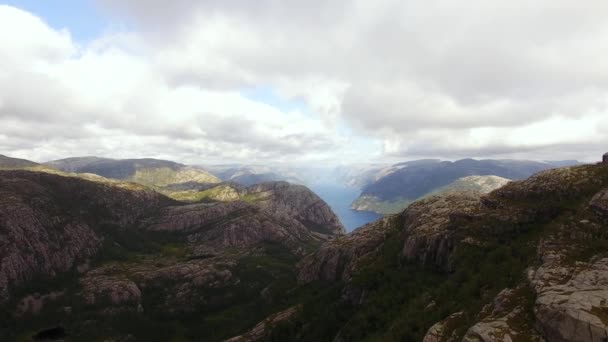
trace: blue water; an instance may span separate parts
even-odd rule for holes
[[[338,216],[348,232],[349,232],[369,222],[374,221],[381,217],[382,215],[372,212],[358,211],[350,209],[351,202],[359,196],[360,192],[359,190],[337,183],[318,183],[309,186],[313,191],[327,203]]]

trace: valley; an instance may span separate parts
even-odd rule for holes
[[[360,192],[342,180],[329,177],[308,187],[279,180],[250,185],[228,182],[185,165],[155,160],[110,161],[122,169],[110,172],[95,158],[97,169],[60,166],[56,163],[40,164],[3,156],[0,160],[0,305],[2,309],[1,340],[236,341],[495,341],[497,336],[506,341],[599,341],[608,334],[608,326],[603,319],[606,306],[607,209],[608,167],[604,164],[551,168],[519,181],[495,176],[468,176],[431,191],[396,214],[385,215],[353,211],[347,206]]]
[[[315,183],[311,185],[311,190],[321,197],[332,209],[336,214],[345,227],[347,232],[350,232],[363,225],[376,220],[383,215],[372,212],[354,210],[350,207],[353,200],[355,200],[358,196],[360,191],[355,188],[342,184],[337,181],[333,182],[319,183]]]
[[[608,0],[465,1],[379,0],[304,1],[6,0],[0,2],[0,342],[608,342]]]

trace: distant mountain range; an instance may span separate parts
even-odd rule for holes
[[[143,159],[123,161],[94,159],[62,161],[64,171],[22,159],[0,156],[0,341],[208,341],[212,342],[315,341],[602,341],[607,332],[608,292],[608,165],[602,164],[558,168],[539,172],[523,181],[495,175],[470,175],[489,172],[516,177],[553,164],[521,161],[471,160],[445,162],[428,160],[396,164],[365,176],[375,180],[368,187],[399,175],[412,194],[422,198],[395,215],[388,215],[346,234],[336,215],[324,201],[304,186],[278,181],[246,186],[232,182],[208,183],[188,166],[166,161]],[[123,178],[112,179],[96,174],[74,172],[85,170]],[[116,165],[112,174],[102,165]]]
[[[113,159],[93,157],[77,157],[52,161],[44,164],[50,167],[66,172],[81,173],[89,173],[96,174],[103,177],[133,182],[150,186],[159,187],[182,183],[191,182],[204,184],[215,183],[219,183],[220,179],[213,175],[203,170],[170,161],[153,159]]]
[[[390,166],[376,169],[369,169],[357,177],[352,178],[346,182],[362,185],[362,193],[352,204],[352,209],[371,211],[384,214],[395,213],[399,212],[416,200],[447,186],[463,177],[474,176],[496,176],[512,180],[516,180],[526,178],[535,173],[544,170],[562,166],[580,164],[576,161],[541,162],[521,160],[486,160],[464,159],[453,162],[430,159],[426,159],[395,164]]]
[[[223,181],[237,183],[241,185],[247,186],[260,183],[274,181],[289,181],[287,182],[302,184],[303,182],[293,170],[289,170],[285,168],[273,167],[257,165],[249,165],[230,164],[226,165],[206,165],[196,166],[196,167],[209,172],[213,174]]]

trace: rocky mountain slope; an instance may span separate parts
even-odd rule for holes
[[[377,171],[373,180],[363,187],[361,195],[352,204],[352,209],[359,210],[372,211],[384,214],[398,213],[414,201],[435,192],[439,189],[447,186],[461,178],[471,176],[486,176],[491,175],[512,180],[522,179],[540,171],[557,167],[552,162],[538,162],[518,160],[483,160],[465,159],[452,162],[429,159],[400,163]],[[564,161],[557,164],[561,165],[568,162]]]
[[[3,155],[0,154],[0,168],[20,168],[35,167],[40,165],[36,163],[28,160],[23,159],[13,158]]]
[[[335,215],[323,200],[305,186],[281,182],[266,182],[246,187],[235,183],[222,183],[215,185],[180,184],[163,188],[164,192],[172,198],[188,202],[198,202],[219,201],[223,202],[242,201],[251,203],[278,214],[296,217],[303,222],[312,230],[327,233],[325,229],[330,229],[332,234],[344,234],[344,228]]]
[[[460,178],[444,187],[441,187],[433,191],[430,195],[448,192],[460,192],[473,191],[485,194],[500,188],[510,182],[510,180],[506,178],[490,175],[484,176],[469,176]]]
[[[400,214],[389,216],[360,228],[352,233],[327,242],[299,263],[298,280],[301,287],[309,291],[291,305],[300,305],[297,313],[267,326],[263,334],[267,339],[313,341],[558,341],[605,341],[608,337],[608,181],[608,167],[604,165],[587,165],[544,171],[525,180],[514,181],[486,195],[474,191],[445,193],[415,202]]]
[[[127,159],[121,160],[93,157],[76,157],[52,161],[45,164],[46,165],[62,171],[74,173],[89,173],[98,175],[107,178],[133,182],[152,187],[159,188],[175,184],[192,183],[202,184],[217,183],[221,182],[218,178],[203,170],[170,161],[151,159]]]
[[[40,172],[16,170],[0,172],[0,340],[19,340],[55,338],[73,340],[219,340],[242,333],[273,312],[290,307],[285,293],[296,286],[295,264],[302,256],[315,250],[319,244],[341,233],[341,225],[330,209],[303,187],[293,187],[286,183],[267,183],[249,191],[261,200],[223,202],[185,203],[174,200],[145,187],[126,188],[112,183],[98,182]]]

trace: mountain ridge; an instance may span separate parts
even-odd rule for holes
[[[372,211],[384,214],[393,214],[398,212],[414,201],[442,187],[446,186],[460,178],[470,176],[496,176],[513,180],[525,178],[537,172],[557,167],[552,163],[521,160],[493,160],[489,159],[477,160],[469,158],[455,161],[423,160],[400,163],[384,169],[377,178],[363,188],[360,197],[353,202],[351,207],[356,210],[363,210]]]
[[[605,229],[608,222],[608,165],[586,165],[542,171],[524,180],[514,181],[486,195],[473,192],[437,194],[415,202],[398,215],[391,215],[326,243],[299,263],[298,280],[302,287],[322,283],[327,290],[318,292],[316,297],[298,302],[304,307],[296,315],[267,329],[267,336],[288,340],[296,335],[300,341],[326,340],[343,341],[399,340],[448,341],[600,341],[608,335],[608,324],[603,313],[608,312],[608,234]]]
[[[323,202],[318,202],[305,187],[291,187],[286,183],[260,185],[257,193],[263,193],[266,200],[254,202],[241,201],[187,204],[171,199],[148,188],[126,189],[115,185],[48,173],[23,170],[0,171],[0,241],[12,241],[2,245],[0,256],[0,306],[2,310],[1,339],[16,338],[15,334],[54,326],[80,341],[94,337],[123,338],[133,332],[143,339],[169,339],[186,330],[190,336],[204,336],[218,340],[226,338],[283,305],[284,287],[294,281],[293,264],[320,243],[341,233],[338,219]],[[252,311],[248,316],[229,319],[230,324],[210,321],[202,326],[186,322],[201,314],[211,317],[236,308]],[[177,318],[185,326],[176,330],[170,323]],[[81,315],[96,323],[91,327]]]
[[[197,169],[193,167],[171,161],[148,158],[134,159],[116,159],[93,157],[75,157],[57,160],[45,163],[45,165],[67,172],[96,174],[103,177],[133,182],[149,186],[157,187],[161,187],[169,185],[189,182],[200,183],[219,183],[220,179],[205,171]]]

